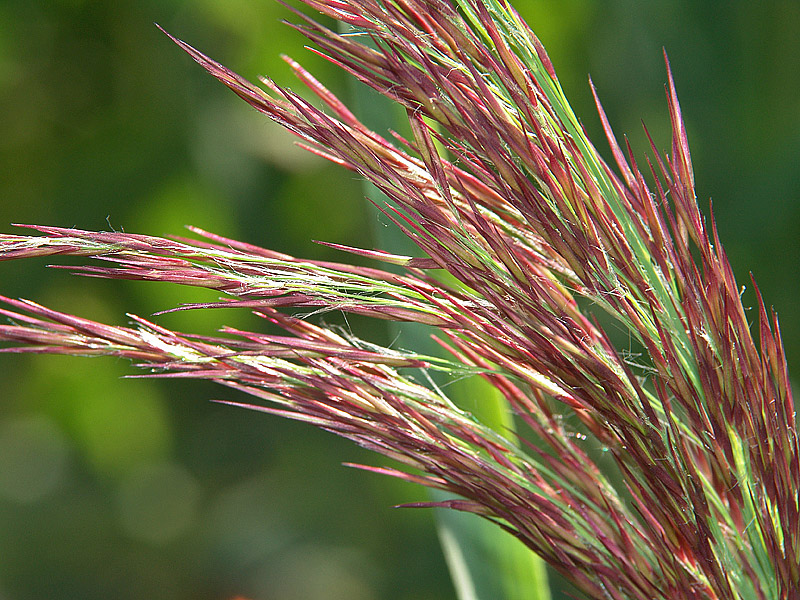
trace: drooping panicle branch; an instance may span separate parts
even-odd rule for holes
[[[426,358],[369,346],[264,306],[257,312],[289,333],[289,337],[225,330],[226,337],[185,336],[134,316],[135,328],[109,326],[55,311],[31,302],[1,298],[10,308],[0,310],[13,324],[0,326],[0,338],[13,343],[4,351],[14,351],[123,356],[134,360],[153,377],[189,377],[210,379],[245,392],[274,406],[231,403],[311,423],[397,460],[413,472],[384,469],[377,470],[453,493],[466,499],[440,504],[496,520],[536,551],[544,555],[596,594],[606,585],[618,585],[618,580],[635,579],[652,592],[652,575],[634,567],[636,560],[647,566],[646,536],[636,529],[633,516],[628,514],[600,473],[554,415],[527,415],[527,419],[558,456],[531,447],[532,455],[456,408],[446,397],[401,375],[396,368],[430,368]],[[582,566],[587,560],[599,564],[618,560],[625,568],[616,575],[590,576]],[[511,381],[497,373],[486,374],[507,394],[521,402],[524,395]],[[603,531],[603,538],[591,543],[586,537],[587,520],[595,531]],[[591,471],[593,478],[576,476]]]

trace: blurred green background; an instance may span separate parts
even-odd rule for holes
[[[131,367],[116,360],[2,356],[0,372],[0,599],[223,599],[241,595],[260,600],[343,599],[428,600],[453,597],[429,511],[393,510],[392,505],[425,497],[412,486],[339,466],[344,461],[380,464],[381,459],[310,427],[212,404],[208,399],[235,397],[229,390],[199,383],[122,380]],[[1,0],[0,19],[0,228],[9,232],[11,221],[179,235],[186,223],[300,256],[340,258],[311,239],[368,246],[376,218],[368,215],[357,179],[293,147],[291,139],[206,75],[153,26],[154,21],[250,78],[266,72],[283,84],[293,84],[279,53],[290,53],[339,94],[348,92],[339,72],[302,48],[303,39],[278,21],[290,13],[272,0]],[[586,80],[590,72],[617,133],[628,133],[637,152],[646,150],[639,120],[643,119],[662,148],[668,147],[661,46],[669,51],[692,145],[699,198],[712,198],[721,235],[742,284],[752,269],[767,300],[780,312],[790,363],[800,361],[800,292],[797,274],[800,250],[800,2],[524,0],[517,5],[546,45],[576,110],[599,147],[604,148]],[[47,261],[0,264],[0,293],[31,298],[85,316],[124,325],[126,311],[146,315],[184,301],[210,296],[166,286],[85,280],[42,268]],[[165,316],[158,322],[187,331],[211,332],[223,324],[259,326],[246,315],[227,311]]]

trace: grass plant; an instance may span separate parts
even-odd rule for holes
[[[800,454],[794,404],[776,315],[758,296],[752,328],[712,217],[698,208],[688,141],[669,64],[666,92],[673,144],[664,155],[654,146],[643,170],[615,137],[598,100],[597,104],[616,168],[605,163],[571,109],[541,43],[508,3],[493,0],[303,0],[320,18],[298,11],[295,27],[327,58],[407,111],[410,136],[389,140],[366,127],[341,101],[291,58],[286,61],[316,98],[315,102],[263,78],[258,87],[177,38],[171,38],[199,64],[256,109],[297,135],[307,149],[353,171],[383,193],[389,202],[378,207],[420,248],[419,256],[338,246],[343,251],[393,266],[385,268],[305,260],[195,229],[191,239],[32,226],[33,234],[0,234],[0,260],[63,255],[96,259],[68,270],[91,277],[169,282],[217,290],[226,296],[218,302],[184,305],[175,311],[234,307],[253,311],[270,325],[260,332],[225,328],[215,337],[176,332],[132,314],[130,328],[106,325],[23,300],[3,298],[2,351],[112,356],[131,359],[146,377],[207,378],[253,397],[230,404],[307,422],[390,458],[402,466],[361,466],[439,490],[447,497],[422,504],[473,513],[508,531],[591,599],[793,600],[800,598]],[[428,326],[450,358],[384,347],[314,322],[314,315],[330,310]],[[464,376],[483,378],[506,400],[520,431],[488,425],[455,404],[435,381]],[[618,473],[604,473],[587,450],[590,437],[612,458]],[[635,358],[612,342],[609,330],[628,333],[641,354]],[[329,26],[330,18],[346,26],[346,32]]]

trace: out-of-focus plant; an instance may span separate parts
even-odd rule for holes
[[[687,139],[671,74],[666,92],[674,139],[668,155],[653,151],[649,184],[630,154],[618,145],[601,108],[600,114],[618,171],[608,167],[588,139],[566,100],[544,48],[513,9],[501,0],[305,0],[306,5],[352,28],[342,34],[299,12],[297,26],[326,57],[407,110],[411,136],[391,142],[364,126],[349,109],[293,60],[287,61],[324,107],[264,79],[258,88],[178,39],[174,40],[203,67],[257,109],[299,136],[308,149],[358,173],[389,197],[383,212],[424,252],[420,257],[340,247],[352,253],[401,267],[403,272],[299,259],[195,229],[195,241],[37,226],[38,235],[0,235],[0,259],[66,255],[96,258],[106,264],[68,267],[87,276],[171,282],[220,290],[228,299],[180,309],[235,307],[250,309],[283,332],[269,333],[224,329],[219,337],[181,334],[134,315],[132,328],[106,325],[5,297],[7,324],[0,327],[7,351],[118,356],[132,359],[152,377],[208,378],[256,397],[255,402],[234,404],[311,423],[396,460],[402,467],[363,467],[447,492],[453,499],[426,503],[476,514],[509,531],[592,599],[800,599],[799,450],[794,407],[777,319],[758,296],[756,330],[753,334],[713,221],[698,210]],[[448,360],[377,346],[311,321],[311,314],[336,310],[432,327],[452,357]],[[482,377],[506,398],[525,434],[493,429],[456,406],[434,382],[442,377]],[[609,479],[586,452],[589,435],[613,458],[619,473]],[[638,355],[613,345],[608,330],[627,331]]]

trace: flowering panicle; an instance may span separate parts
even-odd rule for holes
[[[392,204],[382,209],[426,254],[421,259],[342,247],[348,251],[406,267],[402,276],[378,269],[301,260],[196,230],[205,242],[39,227],[40,236],[0,235],[0,259],[63,254],[95,257],[113,265],[70,267],[83,275],[173,282],[219,290],[233,297],[223,302],[183,307],[248,306],[289,333],[289,337],[228,330],[225,338],[184,337],[137,318],[139,329],[109,327],[54,312],[32,303],[6,300],[18,312],[3,311],[18,323],[0,328],[0,338],[13,341],[13,350],[126,355],[169,376],[208,377],[277,405],[258,409],[308,421],[400,461],[414,471],[379,470],[460,495],[444,505],[482,515],[508,529],[593,598],[800,599],[799,449],[794,408],[777,320],[758,295],[759,325],[753,339],[734,277],[714,225],[698,209],[686,134],[671,74],[666,92],[674,137],[669,155],[653,149],[654,193],[632,157],[627,160],[597,102],[619,176],[602,160],[569,107],[544,48],[511,6],[500,0],[303,0],[309,6],[353,29],[341,34],[300,13],[299,29],[333,62],[406,108],[413,138],[392,143],[364,126],[344,105],[298,64],[287,58],[294,72],[324,104],[324,109],[265,78],[263,90],[173,37],[196,61],[254,107],[299,136],[308,149],[359,173],[388,196]],[[278,307],[344,311],[438,327],[456,363],[371,346],[277,311]],[[534,443],[510,440],[459,411],[442,393],[414,383],[404,369],[468,369],[492,382],[534,434]],[[552,400],[567,408],[615,458],[625,487],[615,491],[565,425]],[[596,323],[594,311],[604,312],[642,347],[641,364],[633,364]]]

